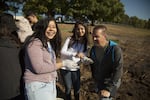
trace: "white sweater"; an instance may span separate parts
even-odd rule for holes
[[[19,38],[21,43],[24,43],[25,39],[29,36],[33,34],[32,28],[31,28],[30,24],[26,18],[22,17],[21,18],[17,20],[20,20],[16,22],[16,24],[19,29],[18,32],[17,30],[18,36]]]
[[[80,43],[76,44],[78,43],[72,44],[74,45],[69,48],[68,47],[71,37],[68,37],[65,42],[62,48],[61,53],[61,57],[63,60],[67,59],[75,61],[77,64],[80,60],[80,58],[79,57],[75,57],[78,52],[83,52],[85,55],[86,53],[82,51],[84,51],[84,45]],[[79,65],[77,66],[73,69],[70,69],[71,71],[75,71],[81,67]],[[67,69],[66,69],[65,65],[64,67],[61,68],[67,70],[69,69]]]

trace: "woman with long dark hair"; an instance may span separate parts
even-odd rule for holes
[[[73,68],[69,68],[67,67],[71,65],[63,66],[61,69],[61,74],[64,80],[65,88],[66,100],[71,100],[71,92],[72,84],[74,89],[74,94],[75,100],[79,100],[79,96],[80,82],[80,66],[79,64],[82,58],[83,59],[86,55],[88,47],[88,34],[87,27],[84,25],[85,24],[79,21],[75,24],[72,32],[73,34],[72,36],[67,38],[62,48],[61,53],[62,59],[68,59],[73,61],[78,64],[77,65],[77,66]]]
[[[25,84],[25,88],[28,100],[56,100],[56,82],[57,74],[56,70],[60,68],[62,67],[60,66],[68,65],[72,66],[77,65],[73,62],[69,61],[65,61],[65,60],[58,63],[56,63],[56,57],[59,56],[59,52],[61,47],[61,35],[58,27],[54,19],[52,18],[46,18],[41,20],[36,24],[35,29],[35,33],[30,37],[26,40],[25,45],[25,59],[24,57],[25,63],[25,71],[24,76]]]
[[[0,85],[0,100],[24,100],[21,97],[20,86],[20,82],[22,73],[21,69],[21,65],[20,65],[18,56],[20,48],[18,47],[20,47],[19,43],[19,39],[17,37],[17,32],[16,32],[18,29],[15,24],[15,21],[12,15],[7,13],[1,13],[0,16],[0,80],[1,78]]]

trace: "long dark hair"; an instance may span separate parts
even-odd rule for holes
[[[33,35],[29,37],[28,38],[26,41],[25,45],[29,44],[34,38],[36,38],[40,39],[43,45],[43,47],[47,48],[48,47],[47,42],[47,37],[45,36],[45,32],[47,28],[50,21],[54,21],[56,23],[56,27],[57,31],[55,36],[54,37],[54,38],[49,40],[53,49],[55,52],[56,56],[59,56],[60,55],[61,43],[62,39],[61,38],[61,34],[57,24],[54,18],[50,17],[46,18],[45,18],[38,21],[35,26],[35,31]]]
[[[0,16],[0,38],[3,37],[8,37],[12,40],[16,42],[19,47],[20,45],[20,40],[19,42],[17,31],[18,29],[15,23],[15,21],[13,17],[14,16],[8,13],[1,13]]]
[[[0,33],[0,37],[3,36],[11,36],[12,34],[10,33],[17,31],[18,29],[15,23],[15,21],[13,17],[13,15],[6,13],[1,13],[0,16],[0,31],[1,29]]]
[[[76,43],[80,43],[84,45],[84,53],[87,49],[88,39],[88,31],[87,27],[83,22],[79,21],[77,22],[76,22],[72,31],[73,35],[72,34],[71,38],[68,48],[72,46],[72,45]],[[77,32],[77,30],[79,25],[81,25],[85,28],[85,32],[84,36],[80,37]]]

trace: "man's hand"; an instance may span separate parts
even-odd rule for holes
[[[81,61],[84,65],[88,65],[93,63],[95,62],[91,59],[85,56],[81,59]]]
[[[101,90],[99,94],[101,95],[99,96],[106,97],[110,97],[110,92],[106,90]]]

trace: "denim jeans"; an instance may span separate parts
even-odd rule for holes
[[[66,100],[71,100],[71,89],[73,85],[74,93],[75,100],[79,100],[79,96],[80,84],[80,70],[79,69],[76,71],[72,71],[60,69],[62,70],[60,71],[64,81],[65,88]]]
[[[105,98],[103,97],[98,100],[114,100],[111,98]]]
[[[28,100],[56,100],[56,85],[55,81],[54,81],[47,83],[41,82],[37,82],[27,83],[25,84],[26,92]]]

